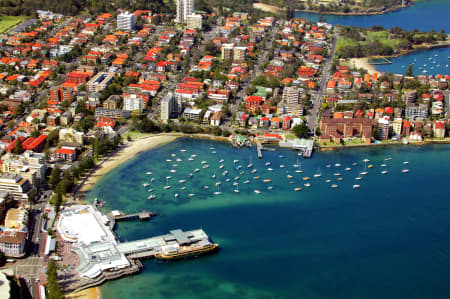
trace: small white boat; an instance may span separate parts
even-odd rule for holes
[[[148,187],[150,185],[147,183],[142,184],[143,187]]]
[[[184,190],[187,188],[184,186],[179,189]]]
[[[370,161],[370,160],[366,158],[362,161],[366,163]]]
[[[303,173],[303,171],[301,170],[295,170],[296,173]]]
[[[238,174],[243,175],[246,173],[243,171],[242,171]]]
[[[369,173],[366,171],[362,171],[364,172],[360,172],[360,175],[366,175]]]
[[[153,189],[148,189],[147,192],[153,192]]]
[[[405,164],[405,165],[410,163],[408,161],[404,161],[403,164]]]
[[[178,158],[177,157],[176,162],[182,162],[182,159]]]
[[[209,168],[209,166],[210,165],[206,164],[201,168],[206,169],[204,168]]]
[[[327,181],[326,179],[326,183],[330,183],[331,181],[329,178]]]
[[[304,186],[306,187],[310,187],[312,185],[309,183],[305,183]]]
[[[210,153],[215,154],[216,154],[216,151],[213,151]]]
[[[201,161],[201,164],[206,164],[208,162],[206,161]]]
[[[233,160],[234,165],[235,164],[239,162],[239,160]]]
[[[176,154],[174,153],[171,154],[172,157],[176,157]]]
[[[329,164],[325,166],[328,168],[331,168],[331,165]]]
[[[189,193],[188,195],[189,197],[193,197],[197,194],[191,193]]]
[[[187,159],[190,161],[193,161],[195,159],[191,157]]]
[[[151,180],[149,181],[154,182],[155,180],[155,178],[151,178]]]
[[[219,159],[219,163],[223,163],[224,161],[223,157],[220,161]]]
[[[314,178],[318,178],[322,176],[321,173],[318,173],[313,175]]]
[[[224,176],[226,176],[228,173],[228,171],[226,170],[221,174]]]
[[[240,193],[239,189],[234,189],[235,194],[236,193]]]
[[[163,189],[167,189],[166,190],[171,188],[172,187],[168,185],[163,187],[165,188]]]
[[[269,183],[273,180],[269,179],[264,179],[263,182],[268,183]]]
[[[241,177],[237,176],[233,179],[236,181],[240,179],[240,178]]]
[[[355,162],[351,164],[353,165],[351,166],[357,166],[357,163]]]
[[[336,163],[335,166],[336,167],[340,167],[342,165],[340,163]]]
[[[382,164],[379,166],[383,167],[387,167],[387,164]]]
[[[407,169],[402,169],[402,173],[407,173],[410,171]]]
[[[176,173],[176,170],[173,169],[169,171],[172,173]]]
[[[218,167],[221,169],[225,166],[222,164]]]
[[[172,165],[174,168],[178,167],[178,164],[174,164]]]
[[[266,169],[269,171],[273,171],[273,169],[271,168]]]
[[[242,183],[247,184],[251,183],[250,182],[249,180],[246,180]]]
[[[178,183],[185,183],[187,181],[183,179],[182,179],[178,181],[180,182]]]
[[[205,186],[202,188],[206,190],[210,188],[209,187],[205,185]]]
[[[178,192],[177,194],[176,192],[174,195],[175,198],[178,198],[179,196]]]
[[[256,180],[260,178],[259,176],[255,176],[252,178]]]
[[[352,168],[349,167],[345,168],[345,171],[350,171],[351,169]]]
[[[310,179],[310,177],[306,177],[308,176],[302,178],[304,179],[302,180],[306,181]]]
[[[192,178],[193,176],[193,174],[191,172],[189,175],[188,173],[188,178]]]
[[[287,175],[288,180],[289,179],[293,178],[293,176],[291,175]]]
[[[258,170],[254,169],[250,172],[252,173],[256,173],[257,171]]]
[[[194,154],[190,156],[194,158],[198,156]]]
[[[341,174],[339,173],[334,173],[334,176],[341,176]]]
[[[284,168],[286,166],[282,164],[281,166],[280,164],[280,168]]]
[[[146,172],[147,175],[152,175],[152,172]]]
[[[253,191],[257,194],[258,194],[262,193],[257,189],[256,189]]]
[[[237,182],[233,182],[233,186],[236,186],[240,184]]]
[[[389,172],[386,170],[384,170],[380,173],[383,174],[387,174]]]
[[[268,190],[272,190],[274,188],[272,186],[268,186],[267,188]]]
[[[216,188],[217,187],[221,185],[221,182],[216,182],[215,186],[216,184]]]
[[[294,168],[299,168],[300,166],[300,165],[298,158],[296,164],[293,165]]]
[[[152,195],[149,196],[148,199],[151,200],[156,198],[156,196],[152,194]]]
[[[216,174],[214,173],[212,176],[213,180],[214,179],[216,178]]]
[[[300,191],[303,189],[301,187],[297,187],[293,190],[295,191],[298,192],[296,191]]]
[[[224,181],[229,182],[232,180],[229,178],[228,178]]]
[[[362,177],[357,177],[354,179],[358,180],[362,180]]]
[[[188,150],[184,149],[181,149],[180,152],[186,152]]]
[[[201,170],[197,168],[193,170],[195,171],[193,172],[199,172]]]
[[[172,178],[171,176],[166,176],[166,180],[168,180]]]
[[[266,162],[265,165],[266,166],[268,166],[272,164],[270,162]]]
[[[357,189],[360,188],[360,185],[355,184],[354,186],[353,184],[353,189]]]
[[[170,159],[166,159],[166,162],[172,162],[172,160]]]
[[[220,195],[223,193],[219,191],[215,191],[214,194],[215,195]]]
[[[338,188],[338,185],[336,184],[332,184],[331,187],[334,188]]]

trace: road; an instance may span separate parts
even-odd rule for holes
[[[333,59],[335,52],[336,45],[338,37],[338,33],[334,33],[333,40],[330,52],[330,56],[326,63],[323,69],[322,76],[319,89],[315,96],[313,100],[312,107],[308,119],[307,123],[310,129],[310,131],[314,133],[316,128],[318,124],[318,118],[319,118],[318,114],[321,103],[321,100],[325,90],[330,74],[330,70]]]

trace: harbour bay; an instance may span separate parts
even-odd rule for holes
[[[120,223],[117,229],[121,241],[130,241],[154,235],[159,235],[177,227],[185,230],[203,228],[221,248],[217,254],[171,263],[162,263],[149,260],[144,262],[145,269],[141,274],[106,283],[101,289],[105,298],[135,297],[140,298],[186,297],[245,298],[277,297],[288,298],[378,298],[382,296],[390,298],[408,297],[412,298],[437,297],[450,291],[445,279],[448,275],[450,262],[448,250],[450,239],[447,234],[450,212],[448,205],[449,191],[445,184],[450,177],[447,170],[450,165],[443,157],[448,157],[450,149],[449,145],[409,146],[349,149],[337,152],[316,152],[311,160],[300,159],[302,173],[296,173],[297,155],[289,150],[278,149],[274,152],[264,152],[264,158],[257,161],[255,149],[234,149],[223,143],[183,139],[143,153],[134,159],[118,167],[101,179],[88,195],[88,199],[98,198],[105,201],[105,211],[116,209],[133,212],[143,209],[156,211],[159,215],[147,223],[128,222]],[[373,166],[359,183],[362,188],[354,190],[355,178],[364,168],[363,158],[368,158]],[[232,184],[238,175],[240,193],[234,193]],[[311,188],[304,187],[303,176],[310,176]],[[166,176],[173,176],[170,180],[171,189],[165,190]],[[155,199],[148,200],[148,188],[154,189]],[[382,163],[387,164],[388,175],[381,175]],[[155,179],[147,188],[142,183],[150,182],[149,170]],[[196,168],[200,169],[190,180],[186,176]],[[186,179],[186,190],[181,190],[180,179]],[[219,159],[225,158],[224,168],[219,170]],[[332,190],[328,179],[340,186]],[[295,186],[303,186],[303,191],[293,192]],[[336,172],[341,173],[342,181],[336,180]],[[193,154],[198,155],[192,162],[187,159]],[[207,161],[208,168],[202,168],[201,161]],[[229,174],[222,176],[222,169],[228,169]],[[320,170],[322,177],[312,178]],[[222,195],[212,195],[219,188]],[[196,193],[195,197],[188,197],[187,193]],[[406,166],[410,173],[401,173]],[[271,179],[270,183],[262,182],[267,178]],[[254,193],[254,189],[259,189],[261,194]],[[387,157],[391,157],[392,161],[383,161]],[[268,185],[274,186],[272,190],[267,190]],[[219,180],[222,185],[214,187]],[[183,161],[175,162],[176,157]],[[246,166],[251,162],[252,168]]]

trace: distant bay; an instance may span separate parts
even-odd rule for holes
[[[142,273],[106,283],[101,288],[103,298],[347,298],[446,298],[450,292],[448,281],[450,273],[450,207],[448,182],[450,178],[450,145],[372,147],[313,153],[313,159],[297,161],[296,153],[285,149],[264,153],[264,159],[256,159],[256,149],[233,149],[228,144],[204,140],[180,139],[167,145],[144,152],[105,175],[87,195],[90,200],[96,197],[105,202],[105,212],[114,209],[130,212],[146,209],[158,212],[158,216],[148,222],[123,222],[118,225],[117,232],[121,241],[134,240],[167,233],[171,229],[180,228],[184,230],[202,228],[222,247],[217,254],[171,263],[160,263],[153,260],[144,261],[145,268]],[[373,166],[361,181],[354,180],[364,168],[363,158],[368,158]],[[311,187],[305,187],[303,176],[310,176]],[[240,193],[234,193],[232,182],[238,182]],[[299,162],[303,173],[296,173],[294,165]],[[157,196],[153,201],[146,198],[152,193]],[[296,186],[302,186],[304,191],[294,192]],[[322,173],[321,178],[313,178],[313,173]],[[221,158],[225,159],[223,169],[219,168]],[[209,167],[204,169],[200,161],[206,161]],[[355,190],[351,187],[359,183],[362,188]],[[340,185],[335,189],[331,188],[331,182]],[[215,190],[220,190],[222,195],[212,195]],[[172,188],[164,190],[168,180]],[[389,170],[387,175],[380,174],[383,169]],[[253,189],[259,189],[262,194],[255,194]],[[338,172],[344,180],[336,180]],[[264,183],[262,179],[270,179],[271,183]],[[410,173],[401,173],[407,167]],[[230,172],[226,175],[222,173],[225,169]],[[254,174],[249,169],[258,169]],[[216,182],[223,184],[216,188]],[[198,155],[190,160],[191,155]]]
[[[315,21],[319,21],[319,17],[325,18],[328,23],[350,26],[365,27],[369,27],[381,25],[387,28],[391,28],[397,26],[407,30],[412,30],[417,29],[420,31],[431,31],[429,30],[441,31],[443,28],[445,32],[450,33],[450,1],[446,0],[420,0],[415,2],[411,6],[394,11],[379,15],[355,16],[324,15],[312,13],[296,12],[294,17],[305,18]]]

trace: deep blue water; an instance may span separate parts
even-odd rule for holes
[[[401,56],[391,59],[392,64],[376,65],[376,69],[381,72],[383,71],[388,72],[404,74],[409,64],[414,64],[414,70],[413,75],[422,75],[420,74],[433,75],[440,74],[445,75],[450,74],[450,67],[449,69],[450,61],[450,48],[443,48],[417,51],[410,54]],[[425,69],[428,72],[424,72]]]
[[[450,33],[450,24],[449,20],[450,12],[450,0],[421,0],[416,2],[411,6],[406,8],[380,15],[358,16],[344,16],[322,15],[330,23],[350,26],[365,27],[371,27],[376,25],[380,25],[389,28],[397,26],[409,30],[417,29],[420,31],[428,31],[433,30],[440,31],[444,29],[446,33]],[[314,21],[318,21],[320,14],[296,12],[295,16],[301,18],[306,18]]]
[[[144,208],[160,214],[149,222],[125,222],[119,224],[117,231],[122,241],[139,239],[167,233],[171,229],[180,228],[184,230],[202,228],[222,247],[217,254],[173,263],[160,263],[150,260],[144,262],[145,270],[140,274],[107,283],[100,288],[105,298],[375,298],[448,298],[450,294],[448,279],[450,272],[450,191],[448,184],[450,177],[450,145],[442,145],[347,149],[336,152],[316,152],[311,160],[300,160],[303,173],[294,173],[297,156],[290,150],[278,149],[274,152],[264,152],[264,158],[257,161],[255,149],[233,149],[226,144],[200,140],[182,139],[162,147],[145,152],[106,175],[87,196],[106,201],[105,210],[116,209],[131,212]],[[373,166],[360,182],[355,179],[364,168],[363,158],[368,158]],[[234,193],[232,183],[238,174],[241,194]],[[151,171],[156,181],[146,188],[141,185],[151,181],[146,171]],[[221,181],[222,195],[214,195],[216,181]],[[252,174],[247,167],[251,157],[257,173]],[[153,188],[156,199],[148,200],[147,188]],[[303,176],[310,176],[311,188],[304,187]],[[186,190],[180,190],[179,179],[186,179]],[[200,169],[191,180],[185,177],[196,168]],[[381,163],[387,163],[388,174],[382,175]],[[326,179],[330,179],[340,187],[333,190]],[[173,187],[164,191],[167,176],[172,176],[168,183]],[[223,157],[225,161],[224,168],[219,170],[219,160]],[[208,161],[209,168],[203,169],[200,161]],[[274,171],[268,171],[264,164],[269,161]],[[344,180],[338,182],[334,173],[340,173]],[[193,162],[186,159],[192,154],[198,155]],[[292,189],[301,185],[304,189],[297,193]],[[225,178],[221,173],[225,168],[230,172]],[[320,169],[322,178],[312,178]],[[361,184],[360,190],[353,190],[353,184]],[[166,162],[180,157],[181,162]],[[408,168],[410,173],[401,173],[402,168]],[[266,178],[273,180],[268,184],[261,181]],[[254,194],[254,189],[262,190],[260,195]],[[188,197],[187,193],[197,193],[196,197]],[[202,190],[203,185],[209,185],[209,190]],[[238,164],[243,166],[241,170],[234,169]],[[392,157],[391,161],[384,162],[385,157]],[[293,179],[287,179],[287,173],[293,175]],[[179,193],[180,197],[175,199],[173,193]],[[268,185],[273,186],[273,190],[267,190]],[[234,165],[233,159],[241,160]],[[250,184],[242,183],[249,178]],[[211,179],[213,172],[218,177]],[[225,182],[227,176],[232,182]],[[336,168],[335,163],[343,164]]]

